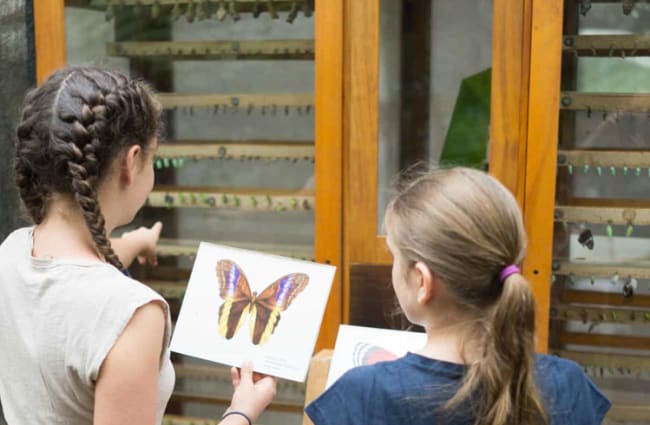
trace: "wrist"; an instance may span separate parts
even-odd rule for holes
[[[228,409],[221,418],[221,424],[226,425],[226,424],[231,425],[239,424],[242,425],[252,425],[252,418],[246,413],[240,410],[237,410],[229,408]]]

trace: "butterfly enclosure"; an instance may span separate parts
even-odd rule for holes
[[[551,352],[580,363],[598,386],[607,394],[614,406],[611,414],[621,422],[650,423],[647,395],[650,388],[650,82],[650,2],[630,1],[617,2],[568,0],[564,2],[558,147],[555,170],[557,176],[553,214],[549,347]]]
[[[164,225],[158,251],[159,267],[132,266],[131,274],[166,297],[172,308],[172,321],[178,312],[200,240],[309,260],[316,259],[316,174],[321,169],[336,171],[336,164],[316,164],[319,148],[315,142],[316,106],[314,92],[316,14],[314,0],[60,0],[35,3],[36,37],[39,80],[61,65],[88,65],[109,67],[152,83],[164,110],[164,133],[154,160],[156,184],[134,225],[150,225],[159,220]],[[228,405],[231,392],[229,369],[221,366],[173,354],[177,380],[164,424],[213,423],[195,418],[219,418]],[[281,380],[276,400],[258,422],[266,424],[301,423],[305,386]],[[321,247],[319,261],[337,264],[336,258],[323,255],[327,248]],[[219,321],[214,317],[214,330],[218,333]],[[216,273],[213,285],[218,286]]]

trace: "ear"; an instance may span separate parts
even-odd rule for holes
[[[433,274],[427,265],[422,262],[417,262],[414,266],[414,273],[418,287],[417,300],[419,304],[424,305],[430,302],[437,295],[438,282],[437,278]]]
[[[142,148],[138,145],[133,145],[127,149],[124,156],[122,170],[122,179],[125,184],[129,185],[133,182],[138,171],[141,166],[142,154]]]

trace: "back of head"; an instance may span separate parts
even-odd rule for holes
[[[121,269],[121,263],[113,252],[106,234],[104,220],[97,197],[98,186],[108,174],[115,159],[127,147],[138,144],[146,151],[151,141],[159,132],[161,108],[148,86],[117,72],[94,68],[71,67],[63,69],[51,75],[44,83],[27,94],[24,101],[22,119],[18,127],[14,161],[15,181],[23,204],[32,220],[38,225],[48,213],[48,203],[54,194],[72,195],[78,204],[98,250],[112,264]]]
[[[466,168],[451,168],[434,170],[409,179],[398,186],[396,194],[389,204],[386,215],[391,241],[398,251],[402,260],[410,263],[423,262],[446,287],[455,305],[471,318],[467,334],[471,340],[463,342],[477,348],[476,360],[470,364],[462,386],[446,407],[451,408],[467,403],[475,407],[476,424],[485,425],[546,424],[546,417],[534,379],[534,343],[535,305],[531,290],[521,273],[512,274],[502,282],[499,277],[502,270],[509,265],[520,265],[525,255],[526,237],[520,210],[514,197],[494,178],[482,172]]]

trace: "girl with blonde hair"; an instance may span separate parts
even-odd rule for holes
[[[315,425],[453,424],[472,425],[588,425],[600,424],[611,404],[590,381],[577,364],[560,358],[534,354],[535,303],[530,287],[519,270],[525,254],[526,238],[521,213],[513,196],[494,178],[480,171],[464,168],[434,170],[403,182],[388,205],[384,220],[388,247],[393,256],[392,283],[398,302],[409,321],[426,329],[427,342],[424,347],[395,361],[360,367],[350,370],[305,410]]]

